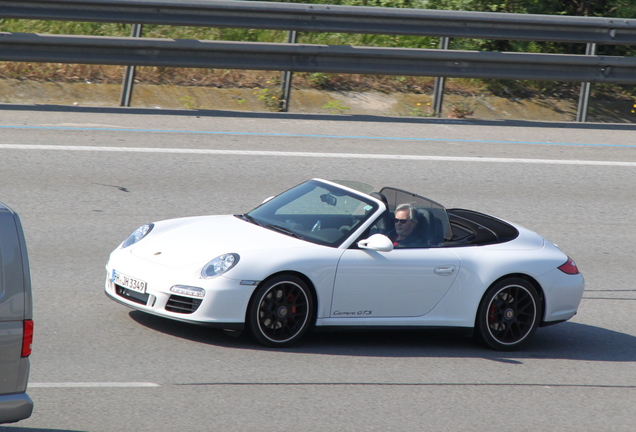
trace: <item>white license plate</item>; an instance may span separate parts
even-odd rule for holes
[[[147,285],[146,281],[139,280],[123,274],[113,269],[113,273],[111,279],[114,283],[123,287],[130,290],[145,294]]]

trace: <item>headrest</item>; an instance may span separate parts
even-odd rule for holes
[[[419,223],[429,223],[431,218],[431,214],[430,213],[427,209],[417,208],[416,211],[416,216],[418,220]]]

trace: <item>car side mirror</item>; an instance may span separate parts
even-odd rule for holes
[[[387,252],[393,250],[393,244],[391,240],[385,235],[381,234],[375,234],[368,238],[369,239],[360,240],[357,244],[359,248],[363,249],[379,251]]]

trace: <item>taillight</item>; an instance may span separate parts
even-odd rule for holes
[[[579,273],[579,271],[575,263],[572,259],[568,257],[568,261],[562,265],[558,267],[558,269],[567,274],[574,275]]]
[[[34,325],[33,320],[24,320],[23,324],[23,337],[22,352],[21,357],[28,357],[31,353],[32,349],[33,335],[33,329]]]

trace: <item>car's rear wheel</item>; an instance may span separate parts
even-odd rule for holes
[[[541,307],[539,295],[533,285],[521,278],[509,278],[496,283],[488,289],[481,302],[478,312],[476,325],[478,334],[487,345],[497,350],[509,351],[517,349],[526,344],[536,330],[539,324]]]
[[[254,340],[263,345],[273,347],[283,347],[292,345],[300,339],[312,324],[314,317],[314,302],[312,293],[306,283],[294,275],[281,275],[264,282],[257,289],[248,308],[247,315],[247,321],[250,334]]]

